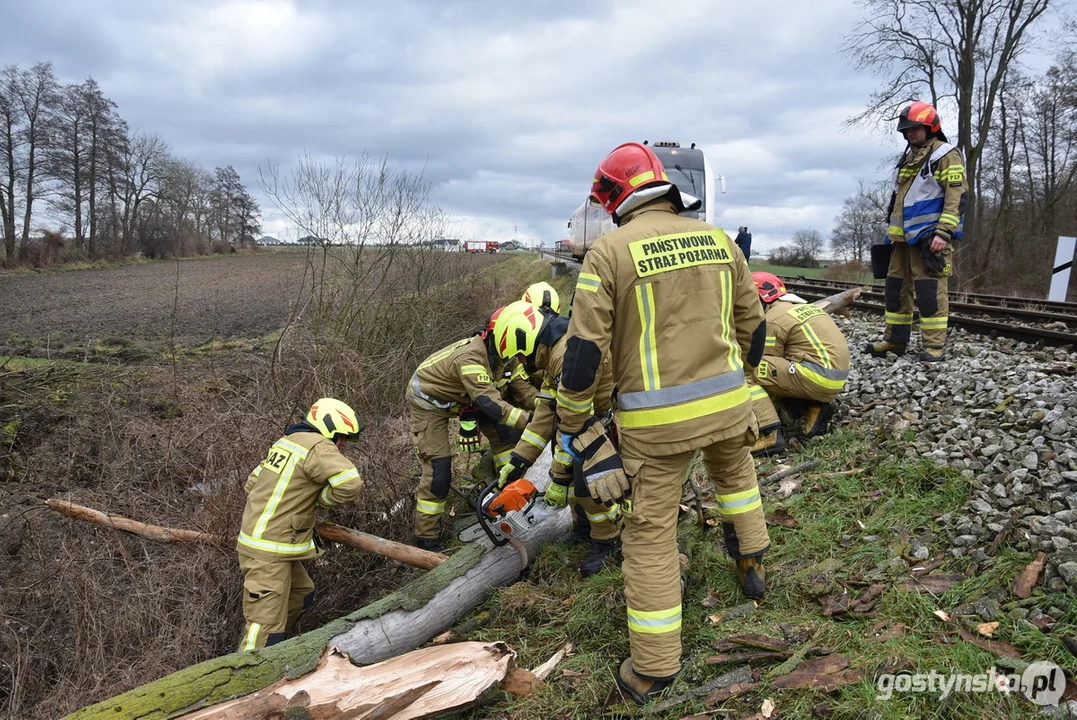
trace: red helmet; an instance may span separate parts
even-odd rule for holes
[[[658,183],[670,184],[660,160],[649,147],[635,142],[619,145],[601,162],[595,174],[591,190],[591,198],[612,216],[630,195],[641,188]]]
[[[768,272],[758,271],[752,273],[752,278],[761,299],[765,303],[774,302],[787,293],[786,287],[781,279],[775,275]]]
[[[927,128],[930,133],[941,133],[941,120],[935,108],[928,103],[917,101],[904,108],[900,115],[897,130],[901,132],[907,129],[922,125]]]

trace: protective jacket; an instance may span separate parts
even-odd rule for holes
[[[620,227],[599,238],[584,259],[575,294],[558,399],[561,427],[565,433],[577,433],[589,416],[604,358],[611,355],[617,394],[617,421],[621,440],[648,448],[648,453],[667,455],[693,450],[744,432],[752,413],[744,373],[745,362],[754,367],[762,355],[765,330],[763,312],[743,254],[736,251],[725,232],[699,220],[679,216],[670,202],[657,199],[629,213]]]
[[[831,391],[836,396],[844,387],[850,366],[850,359],[847,343],[841,331],[827,312],[812,304],[790,302],[780,299],[769,305],[765,313],[767,332],[764,359],[768,356],[776,356],[795,363],[796,371],[801,373],[814,384]]]
[[[317,545],[314,529],[314,507],[331,507],[354,501],[364,483],[354,464],[342,455],[334,443],[303,422],[290,427],[284,436],[272,445],[265,459],[250,474],[244,487],[248,497],[236,546],[239,553],[263,559],[298,560],[315,557],[324,551]]]
[[[454,413],[464,404],[473,403],[483,415],[496,424],[518,429],[527,426],[528,413],[502,399],[507,387],[499,387],[499,382],[505,380],[517,395],[535,397],[536,393],[528,381],[526,373],[517,364],[509,372],[508,379],[504,378],[504,368],[490,359],[484,339],[477,335],[457,342],[432,354],[421,363],[411,378],[409,389],[409,400],[419,408]]]
[[[928,242],[936,234],[949,241],[962,238],[962,217],[966,208],[968,186],[962,154],[959,149],[934,137],[924,148],[908,148],[895,168],[893,179],[894,191],[891,200],[887,242],[906,242],[913,246],[925,238]]]

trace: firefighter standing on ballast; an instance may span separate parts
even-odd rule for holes
[[[897,127],[909,144],[895,169],[887,239],[892,248],[885,284],[885,328],[883,341],[866,345],[864,353],[883,358],[889,352],[903,354],[910,339],[913,316],[913,297],[920,314],[922,349],[918,360],[927,363],[944,361],[948,318],[948,278],[952,273],[953,241],[962,238],[962,219],[967,201],[968,182],[961,151],[946,141],[939,116],[934,107],[924,102],[915,102],[902,110]]]

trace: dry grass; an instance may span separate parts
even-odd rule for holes
[[[0,716],[34,719],[57,717],[188,665],[232,651],[241,627],[239,571],[232,546],[201,548],[165,545],[60,517],[41,507],[40,500],[55,495],[135,519],[233,536],[245,501],[241,485],[268,445],[314,396],[333,393],[353,403],[369,424],[363,438],[348,449],[367,481],[359,503],[326,516],[333,521],[401,541],[411,534],[411,496],[416,476],[402,401],[405,381],[422,357],[476,328],[496,305],[512,299],[547,272],[546,264],[519,257],[461,265],[455,258],[425,272],[411,288],[401,289],[400,280],[416,280],[417,267],[396,269],[385,289],[329,315],[308,309],[279,337],[185,349],[130,365],[27,363],[0,368],[0,575]],[[314,613],[303,622],[310,629],[380,596],[418,572],[371,555],[340,549],[309,567],[318,589]]]

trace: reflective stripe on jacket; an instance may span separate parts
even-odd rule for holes
[[[908,152],[895,170],[893,177],[894,191],[888,236],[890,242],[903,241],[912,245],[938,234],[948,239],[960,239],[963,233],[962,218],[964,212],[968,186],[962,155],[956,147],[934,138],[928,146]]]
[[[318,556],[322,551],[315,543],[314,522],[314,507],[331,507],[354,501],[364,483],[353,463],[342,455],[333,442],[314,432],[294,432],[283,437],[272,445],[265,459],[250,474],[244,488],[248,495],[236,550],[247,555],[272,559],[302,559]]]
[[[841,331],[827,312],[814,305],[779,300],[770,304],[766,311],[767,334],[763,356],[777,356],[798,364],[802,373],[814,383],[831,390],[839,390],[844,387],[850,366],[848,345]]]

